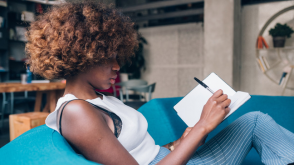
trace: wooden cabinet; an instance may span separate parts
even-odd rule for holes
[[[11,141],[20,135],[29,130],[38,126],[45,124],[45,120],[49,113],[45,112],[28,112],[30,113],[14,114],[9,116],[10,137],[10,141]]]

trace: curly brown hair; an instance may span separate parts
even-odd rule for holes
[[[28,30],[27,35],[26,53],[28,58],[27,65],[29,65],[32,72],[42,76],[47,79],[66,78],[71,77],[90,68],[95,65],[100,64],[117,55],[118,61],[121,64],[130,59],[130,57],[134,55],[134,49],[138,46],[137,33],[134,27],[134,23],[127,17],[112,7],[98,3],[89,2],[87,3],[67,3],[59,6],[55,6],[48,10],[45,14],[38,16],[37,20],[31,24]]]

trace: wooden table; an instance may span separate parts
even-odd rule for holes
[[[41,110],[42,97],[43,93],[47,93],[47,101],[45,106],[43,110],[43,112],[53,112],[55,109],[58,98],[62,96],[65,88],[66,83],[56,82],[52,82],[48,83],[33,83],[29,84],[13,83],[0,83],[0,93],[18,92],[31,91],[36,91],[36,98],[34,110],[36,112],[40,112]]]

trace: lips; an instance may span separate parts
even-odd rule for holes
[[[115,84],[115,79],[111,78],[110,81],[111,84]]]
[[[115,77],[110,78],[110,82],[111,84],[115,84],[115,81],[117,77],[117,75],[113,76]]]

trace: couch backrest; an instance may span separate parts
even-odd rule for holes
[[[138,109],[144,116],[147,119],[148,123],[148,131],[151,136],[155,139],[156,144],[160,145],[164,145],[179,138],[185,130],[187,126],[178,116],[176,112],[173,108],[173,107],[177,102],[181,100],[182,97],[179,97],[175,98],[167,98],[153,99],[148,102]]]
[[[162,145],[166,144],[171,141],[178,139],[183,133],[187,126],[178,116],[176,112],[173,108],[174,105],[182,99],[182,97],[178,97],[176,98],[166,98],[154,99],[145,104],[140,108],[138,109],[146,118],[148,122],[148,131],[153,138],[157,144]],[[231,123],[239,117],[248,112],[255,111],[260,111],[268,114],[273,117],[275,121],[279,124],[294,133],[294,97],[280,96],[266,96],[252,95],[251,99],[249,100],[235,112],[220,124],[214,131],[209,134],[208,140],[215,135],[221,130]]]

